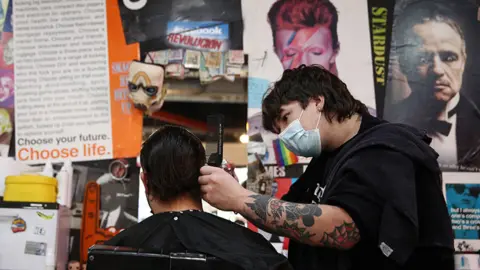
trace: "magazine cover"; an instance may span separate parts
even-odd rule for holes
[[[477,173],[457,172],[445,172],[443,175],[444,192],[448,209],[452,222],[452,228],[454,232],[455,244],[456,251],[463,252],[476,252],[480,250],[480,181],[480,177]]]
[[[450,1],[445,0],[427,1],[400,0],[396,2],[393,26],[390,59],[390,73],[385,100],[384,118],[392,122],[405,123],[426,131],[433,139],[431,145],[440,155],[439,162],[444,171],[478,171],[480,167],[480,95],[478,91],[480,80],[478,73],[480,38],[479,34],[480,28],[478,2],[466,0]]]
[[[13,38],[2,34],[2,37],[13,39],[13,44],[8,41],[4,46],[3,62],[0,66],[8,67],[13,57],[6,50],[13,46],[14,71],[8,72],[0,70],[0,84],[3,92],[14,83],[15,159],[30,164],[42,164],[48,161],[55,163],[69,160],[73,162],[103,159],[112,159],[136,156],[140,149],[142,134],[142,124],[143,116],[140,110],[136,110],[128,96],[128,72],[131,61],[139,58],[139,48],[137,44],[127,45],[124,39],[117,0],[92,0],[87,2],[53,1],[35,1],[35,8],[31,9],[32,1],[13,0],[12,19],[6,18],[3,29],[5,33],[13,30]]]
[[[209,0],[200,1],[184,0],[164,0],[160,1],[148,0],[137,1],[129,0],[119,0],[120,14],[122,22],[125,39],[128,44],[139,42],[142,50],[147,52],[168,49],[172,43],[179,45],[179,43],[185,45],[199,43],[187,37],[197,30],[196,34],[210,35],[210,37],[217,35],[222,29],[229,28],[230,32],[228,38],[230,41],[229,47],[232,49],[242,49],[243,37],[243,24],[241,6],[240,0],[225,0],[221,1]],[[200,42],[205,45],[213,45],[208,41]],[[202,29],[209,29],[213,27],[211,31],[202,31]],[[176,25],[175,30],[171,25]],[[203,26],[198,24],[203,22]]]
[[[83,162],[76,162],[72,165],[74,170],[73,185],[72,210],[70,240],[70,260],[74,261],[79,260],[80,238],[80,233],[83,211],[84,196],[87,183],[92,182],[96,182],[100,187],[100,214],[98,227],[104,229],[112,227],[118,230],[127,228],[139,222],[138,221],[139,167],[137,165],[136,158],[129,158],[127,159],[121,159],[103,160]]]

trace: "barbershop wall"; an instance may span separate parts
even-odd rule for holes
[[[226,158],[248,168],[245,187],[260,193],[281,197],[305,170],[310,159],[292,154],[276,136],[262,128],[261,99],[272,83],[280,78],[285,69],[314,64],[322,65],[343,79],[353,95],[366,104],[372,114],[393,122],[410,124],[428,132],[433,137],[432,146],[439,154],[439,162],[444,172],[444,191],[453,223],[458,253],[480,251],[480,104],[478,64],[480,60],[480,7],[477,0],[323,0],[311,1],[275,0],[229,0],[219,1],[165,0],[161,1],[99,0],[80,1],[0,0],[0,156],[10,156],[26,164],[39,165],[51,161],[58,170],[64,160],[71,160],[75,169],[70,242],[71,259],[79,259],[79,239],[85,184],[94,181],[100,184],[105,203],[101,204],[100,226],[123,228],[138,222],[139,172],[137,158],[145,131],[145,119],[155,118],[163,125],[182,113],[171,109],[175,98],[167,96],[165,109],[148,115],[134,107],[128,96],[128,71],[131,60],[142,60],[166,66],[166,85],[173,91],[179,81],[188,86],[175,91],[193,95],[174,97],[182,100],[202,98],[224,102],[240,111],[247,102],[248,109],[226,120],[248,125],[249,144],[230,143],[226,149]],[[274,243],[279,251],[286,252],[288,240],[264,233],[248,223],[249,228],[259,232]],[[217,80],[236,84],[217,87],[215,95],[208,90]],[[192,122],[188,127],[200,133],[201,125]],[[248,87],[248,100],[241,91],[233,92]],[[317,14],[303,21],[301,14]],[[205,115],[192,111],[188,117]],[[210,30],[194,32],[198,27]],[[200,38],[202,42],[192,42],[193,38]]]

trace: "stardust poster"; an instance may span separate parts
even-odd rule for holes
[[[383,116],[385,96],[387,82],[388,80],[390,54],[389,56],[391,41],[391,33],[393,21],[393,15],[395,3],[395,0],[369,0],[368,5],[370,24],[371,49],[373,64],[373,71],[375,87],[375,96],[377,117],[382,118]]]
[[[390,71],[385,98],[384,118],[389,121],[407,124],[426,131],[432,139],[431,145],[439,155],[439,164],[444,171],[480,171],[480,95],[478,91],[480,80],[478,65],[480,58],[480,38],[479,33],[480,27],[478,2],[466,0],[446,1],[424,1],[398,0],[395,5],[390,57]]]

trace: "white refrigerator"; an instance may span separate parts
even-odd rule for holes
[[[0,202],[0,270],[62,270],[66,268],[68,258],[69,242],[69,232],[70,222],[68,209],[55,203],[36,203]]]

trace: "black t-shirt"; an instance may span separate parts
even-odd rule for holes
[[[285,257],[277,252],[264,237],[246,228],[226,220],[205,212],[189,210],[182,212],[166,212],[153,215],[141,222],[125,230],[105,243],[105,245],[126,247],[149,250],[155,253],[166,254],[181,252],[193,252],[211,255],[238,266],[244,269],[273,270],[288,270],[292,269]]]
[[[435,220],[426,221],[422,219],[419,232],[426,235],[418,245],[403,266],[391,258],[387,258],[379,247],[379,235],[389,228],[382,224],[387,224],[389,218],[386,203],[385,194],[395,194],[395,183],[383,186],[381,182],[392,182],[415,178],[416,168],[414,163],[406,155],[396,152],[378,148],[374,148],[354,154],[350,159],[349,164],[356,164],[356,170],[339,175],[341,180],[333,192],[330,192],[328,198],[322,198],[325,192],[325,179],[342,148],[330,152],[324,152],[320,157],[313,159],[305,172],[282,199],[290,202],[307,203],[319,203],[337,206],[345,210],[352,218],[359,229],[361,237],[360,242],[350,250],[345,251],[309,246],[291,240],[289,248],[289,259],[294,269],[333,269],[337,270],[358,269],[453,269],[453,252],[451,248],[445,247],[435,247],[435,241],[428,241],[429,233],[422,232],[428,229],[435,235]],[[432,194],[428,191],[431,187],[426,183],[415,187],[417,194],[413,191],[400,195],[405,202],[417,210],[419,217],[426,211],[434,212],[433,217],[442,219],[443,224],[449,224],[449,219],[441,191]],[[385,122],[369,115],[363,115],[359,134]],[[403,230],[399,224],[392,224],[392,231],[386,234],[402,236]],[[445,242],[449,242],[450,237],[447,232]],[[438,214],[433,206],[438,205]],[[391,223],[396,221],[391,217]]]

